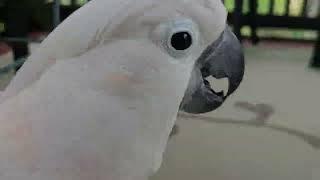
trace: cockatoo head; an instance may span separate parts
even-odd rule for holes
[[[42,44],[38,50],[34,52],[7,88],[2,98],[6,98],[14,95],[37,80],[55,62],[80,56],[97,47],[121,40],[132,40],[143,43],[138,46],[147,46],[143,52],[138,48],[130,52],[141,56],[145,53],[150,55],[144,57],[158,61],[168,61],[172,65],[176,66],[176,71],[181,71],[179,75],[184,76],[189,81],[179,109],[191,113],[203,113],[211,111],[222,105],[226,98],[236,90],[242,79],[244,72],[244,61],[241,46],[226,24],[227,12],[220,0],[96,0],[92,0],[69,17],[54,30]],[[229,78],[229,88],[227,93],[213,91],[215,83],[212,88],[206,79],[209,75],[218,78]],[[113,54],[125,54],[127,45],[120,46]],[[187,66],[192,69],[190,74],[189,70],[182,70],[177,67]],[[184,88],[180,81],[176,85]],[[127,58],[134,55],[126,53]],[[152,52],[145,52],[152,47]],[[132,61],[137,67],[142,66]],[[164,60],[159,60],[160,56]],[[171,77],[176,76],[172,73]]]
[[[220,0],[179,0],[175,1],[165,0],[158,1],[152,0],[141,0],[139,1],[124,1],[123,9],[113,15],[118,21],[99,27],[90,47],[94,47],[100,43],[107,43],[114,40],[123,39],[139,39],[147,41],[159,51],[165,55],[168,61],[176,65],[188,65],[193,67],[187,90],[180,105],[181,110],[191,113],[203,113],[211,111],[219,107],[225,100],[230,95],[237,89],[244,75],[244,60],[241,46],[234,34],[230,30],[226,23],[227,12]],[[227,92],[216,92],[205,78],[211,76],[218,78],[228,78],[229,82],[229,88]],[[99,3],[99,0],[95,0],[92,4]],[[104,8],[102,3],[100,8]]]

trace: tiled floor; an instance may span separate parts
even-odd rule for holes
[[[320,180],[320,174],[320,89],[320,71],[311,70],[307,68],[311,52],[311,47],[275,45],[270,44],[246,48],[247,64],[245,79],[239,90],[217,111],[199,116],[192,116],[184,114],[180,115],[178,122],[179,128],[178,134],[170,140],[164,159],[163,165],[159,172],[153,179],[158,180],[164,179],[169,180],[193,180],[197,179],[206,180]],[[0,63],[4,64],[11,60],[9,55],[0,58]]]

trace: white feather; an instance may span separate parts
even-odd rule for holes
[[[42,44],[38,51],[32,55],[3,94],[3,102],[0,106],[0,180],[16,179],[31,180],[73,180],[137,180],[146,179],[159,168],[169,135],[175,121],[179,106],[187,86],[194,63],[206,46],[217,38],[224,28],[226,14],[220,0],[187,1],[117,0],[94,0],[75,13],[58,27]],[[176,58],[162,46],[164,31],[174,28],[167,23],[189,18],[194,33],[199,35],[190,50]],[[211,22],[212,17],[216,17],[214,22]]]

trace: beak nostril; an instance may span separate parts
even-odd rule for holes
[[[207,77],[210,76],[210,72],[209,68],[205,67],[204,66],[201,70],[202,75],[203,77]]]

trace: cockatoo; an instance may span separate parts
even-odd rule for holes
[[[226,24],[226,11],[220,0],[93,0],[74,13],[58,26],[29,58],[1,96],[0,115],[0,180],[33,180],[140,180],[147,179],[159,169],[168,138],[176,119],[179,109],[193,113],[201,113],[210,111],[218,107],[239,85],[243,77],[244,65],[241,46]],[[205,79],[209,75],[219,78],[229,77],[229,89],[226,95],[214,91]]]

